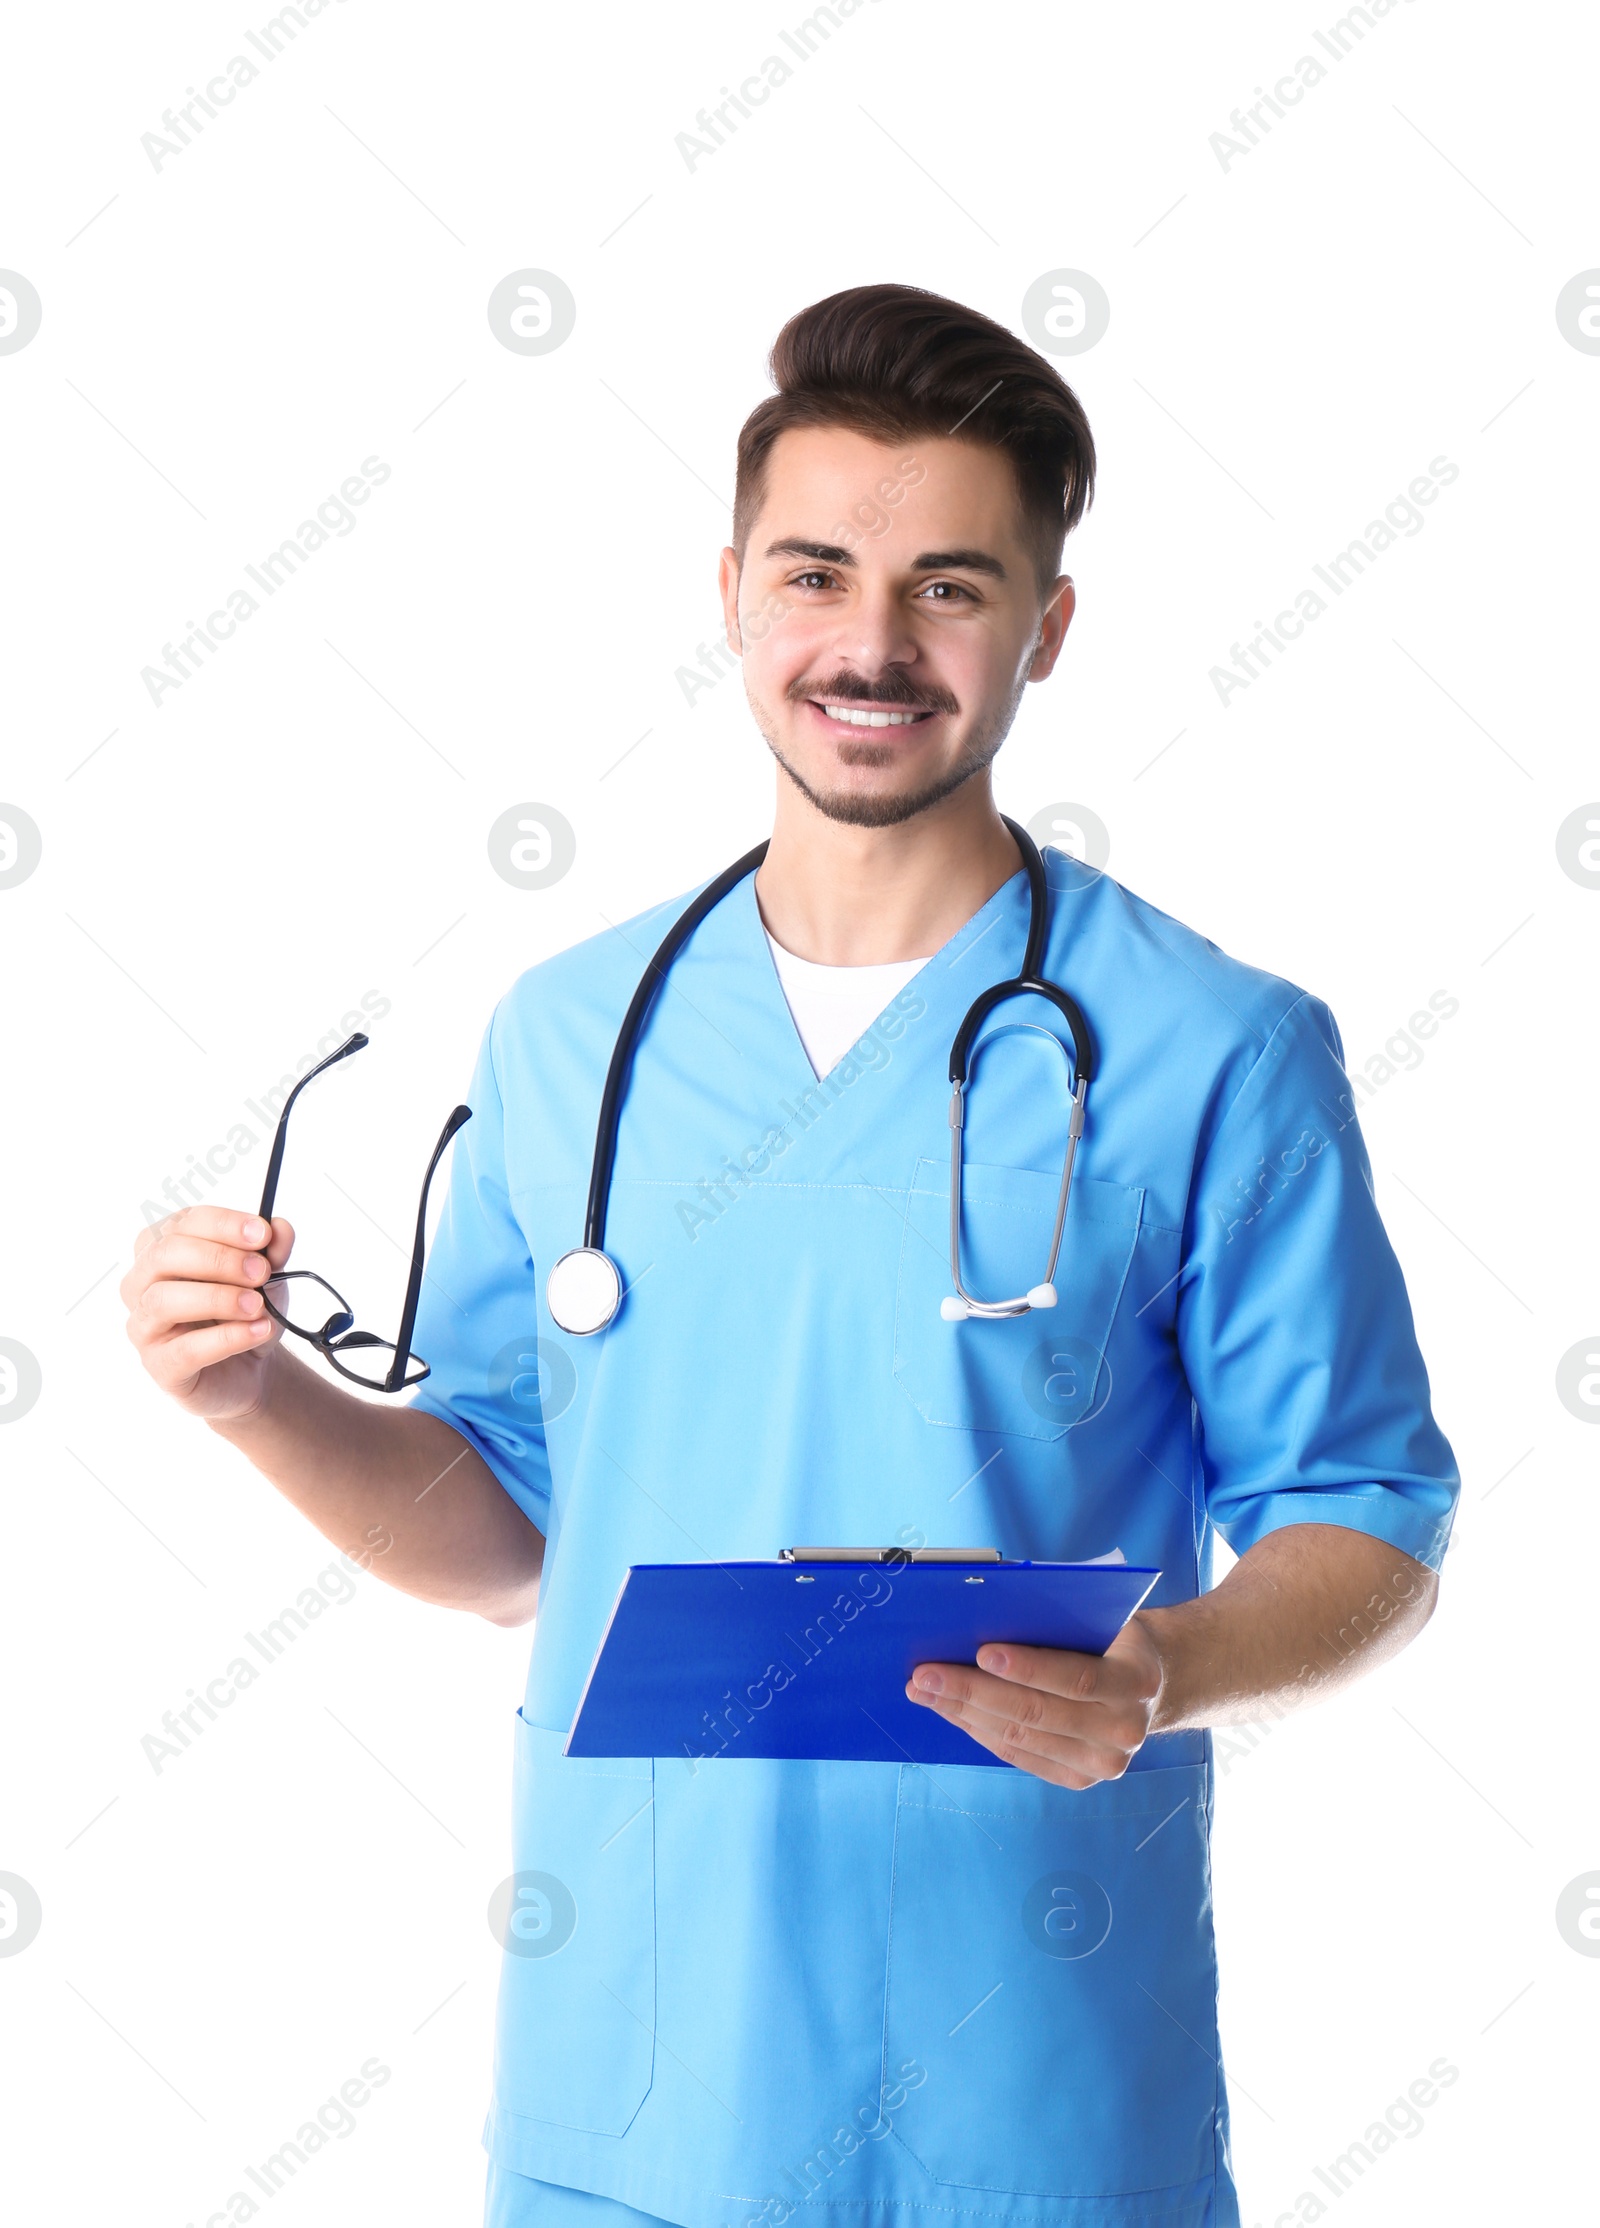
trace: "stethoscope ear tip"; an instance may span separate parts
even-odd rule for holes
[[[1052,1309],[1058,1304],[1058,1293],[1053,1284],[1047,1282],[1032,1287],[1026,1295],[1029,1308],[1033,1310]]]
[[[971,1313],[970,1308],[966,1302],[957,1296],[951,1295],[941,1300],[940,1311],[941,1318],[947,1322],[956,1322],[968,1319]]]

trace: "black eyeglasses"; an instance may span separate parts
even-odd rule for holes
[[[262,1294],[269,1313],[286,1330],[308,1341],[341,1376],[370,1390],[389,1393],[410,1389],[430,1375],[429,1365],[409,1351],[423,1274],[427,1201],[432,1177],[452,1137],[471,1117],[471,1108],[461,1103],[452,1110],[426,1169],[417,1215],[411,1265],[399,1332],[394,1342],[355,1328],[353,1310],[338,1291],[317,1273],[304,1270],[279,1272],[268,1279]],[[301,1091],[328,1067],[368,1046],[369,1038],[357,1031],[297,1083],[285,1102],[277,1126],[258,1213],[270,1227],[280,1173],[289,1115]],[[358,1351],[370,1355],[384,1374],[349,1367],[341,1357]],[[386,1366],[377,1358],[381,1353],[391,1357]]]

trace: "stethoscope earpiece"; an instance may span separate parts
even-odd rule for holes
[[[948,1295],[940,1302],[940,1315],[944,1321],[954,1323],[977,1317],[983,1319],[1009,1319],[1037,1310],[1051,1309],[1058,1304],[1058,1294],[1054,1284],[1046,1282],[1032,1287],[1022,1300],[999,1303],[974,1302],[956,1295]]]

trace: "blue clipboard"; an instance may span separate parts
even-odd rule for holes
[[[577,1757],[744,1757],[1009,1766],[935,1712],[908,1701],[903,1687],[919,1661],[974,1662],[978,1646],[995,1640],[1103,1653],[1161,1576],[1158,1570],[1119,1563],[863,1560],[647,1564],[629,1567],[592,1666],[563,1753]]]

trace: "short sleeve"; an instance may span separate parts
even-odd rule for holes
[[[1209,1517],[1237,1554],[1279,1527],[1303,1521],[1339,1525],[1379,1537],[1435,1569],[1443,1557],[1460,1483],[1450,1447],[1432,1417],[1428,1380],[1400,1267],[1381,1221],[1332,1015],[1319,1001],[1303,994],[1278,1023],[1208,1141],[1191,1187],[1177,1297],[1178,1344],[1198,1414],[1203,1485]]]
[[[409,1405],[437,1415],[472,1444],[523,1512],[543,1532],[549,1517],[550,1479],[540,1402],[540,1367],[535,1268],[508,1194],[504,1145],[504,1111],[494,1054],[495,1020],[483,1039],[468,1097],[474,1118],[455,1135],[447,1198],[427,1255],[413,1344],[432,1372]]]

